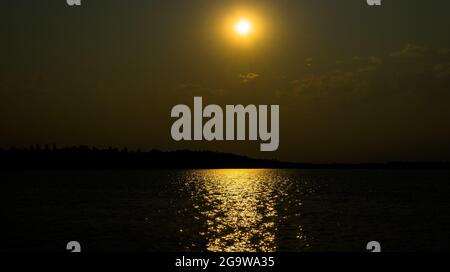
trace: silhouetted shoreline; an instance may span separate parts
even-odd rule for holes
[[[125,149],[110,148],[106,149],[84,146],[58,148],[54,147],[36,145],[29,148],[22,148],[0,149],[0,170],[4,171],[13,170],[89,170],[163,169],[215,169],[236,168],[247,169],[254,168],[319,169],[450,169],[450,162],[398,162],[346,164],[342,163],[324,164],[283,162],[275,160],[257,159],[233,154],[208,151],[192,151],[188,150],[168,151],[153,150],[149,151],[129,151]]]

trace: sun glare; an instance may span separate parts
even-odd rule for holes
[[[259,44],[262,44],[262,40],[267,36],[269,29],[266,21],[266,17],[263,12],[256,8],[248,9],[250,8],[238,8],[225,13],[227,14],[221,22],[220,20],[220,27],[225,35],[231,43],[237,46],[241,49],[248,48],[256,49]]]
[[[235,30],[239,36],[246,36],[250,34],[252,30],[252,25],[248,20],[244,19],[240,19],[235,25]]]

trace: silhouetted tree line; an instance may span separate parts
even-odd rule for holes
[[[191,151],[187,150],[169,151],[152,150],[144,152],[139,150],[130,152],[127,148],[120,149],[110,147],[106,149],[84,146],[58,148],[54,145],[36,145],[28,148],[20,148],[0,149],[0,169],[7,170],[71,170],[124,169],[186,169],[231,168],[280,168],[337,169],[341,168],[356,169],[450,169],[450,162],[398,162],[351,164],[323,164],[282,162],[275,160],[255,159],[233,154],[208,151]]]
[[[55,146],[44,146],[36,145],[28,148],[22,149],[12,147],[8,150],[0,149],[0,168],[5,169],[27,169],[36,170],[59,169],[66,170],[75,169],[185,169],[208,168],[247,168],[268,167],[277,168],[291,165],[272,160],[263,160],[230,154],[205,151],[191,151],[185,150],[166,152],[158,150],[153,150],[146,152],[138,151],[130,151],[125,148],[121,149],[115,148],[100,149],[94,147],[82,146],[58,148]]]

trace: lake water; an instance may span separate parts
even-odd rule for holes
[[[77,240],[85,251],[365,251],[366,243],[373,240],[380,241],[383,251],[401,251],[448,250],[450,239],[449,225],[450,221],[450,170],[278,170],[266,169],[244,170],[229,169],[225,170],[180,170],[60,172],[16,172],[0,173],[3,228],[1,250],[49,250],[64,251],[68,241]]]

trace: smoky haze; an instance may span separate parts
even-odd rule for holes
[[[408,0],[383,1],[382,7],[369,7],[364,0],[342,1],[202,1],[198,0],[186,1],[82,1],[82,7],[68,7],[65,1],[42,1],[4,0],[0,12],[1,57],[0,76],[0,146],[5,147],[38,144],[109,146],[148,149],[156,148],[165,150],[186,149],[214,150],[298,162],[353,162],[450,160],[450,35],[449,1],[431,1]],[[277,152],[261,153],[257,143],[245,141],[224,142],[177,142],[171,139],[170,129],[175,119],[170,117],[172,107],[179,104],[193,105],[193,96],[202,96],[204,104],[280,105],[280,144]],[[264,25],[264,38],[245,47],[236,46],[220,29],[219,23],[236,9],[242,6],[258,15]]]

